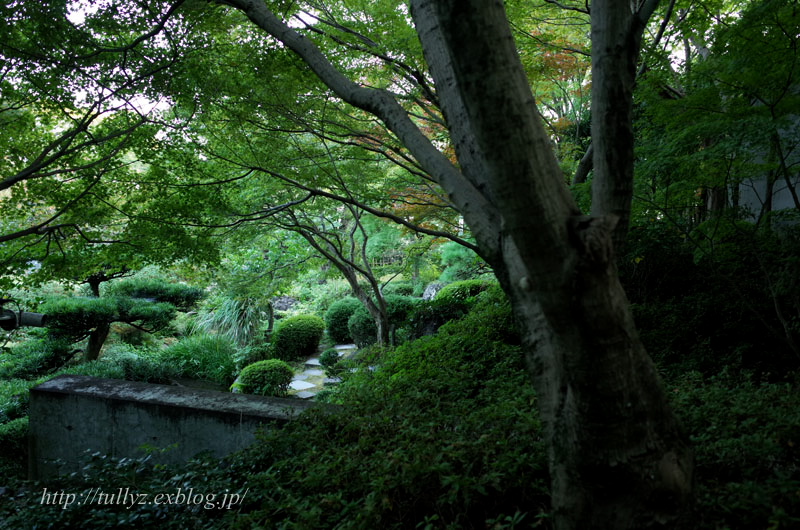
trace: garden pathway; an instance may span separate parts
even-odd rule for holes
[[[290,385],[289,395],[304,399],[311,399],[327,385],[335,384],[339,380],[327,378],[324,370],[320,364],[319,353],[306,361],[302,369],[296,372],[293,380]],[[357,349],[353,343],[333,346],[338,351],[340,358],[351,354]]]

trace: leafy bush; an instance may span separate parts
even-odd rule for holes
[[[503,299],[505,296],[497,283],[490,280],[465,280],[445,285],[430,301],[419,301],[414,307],[410,317],[411,323],[410,338],[417,338],[435,333],[446,322],[463,318],[477,301],[479,294],[487,290],[495,290]]]
[[[6,478],[14,476],[19,477],[24,477],[27,473],[28,449],[28,417],[21,417],[0,425],[0,476]]]
[[[243,369],[234,386],[244,393],[281,397],[286,395],[294,375],[292,368],[285,362],[278,359],[269,359],[251,364]]]
[[[413,285],[409,282],[401,281],[393,281],[384,287],[382,291],[384,295],[391,295],[413,296],[415,289]]]
[[[353,313],[348,320],[348,327],[349,333],[358,348],[362,348],[374,343],[377,341],[377,327],[373,318],[365,307],[361,304]]]
[[[302,359],[315,353],[324,332],[325,326],[324,320],[314,315],[299,315],[281,320],[272,336],[274,348],[274,354],[277,358],[290,361]]]
[[[77,473],[48,479],[48,491],[74,492],[77,499],[87,499],[99,491],[114,495],[121,488],[128,488],[130,492],[156,494],[162,492],[172,495],[192,492],[206,496],[215,495],[213,503],[233,500],[231,496],[244,501],[233,503],[230,510],[218,505],[212,507],[204,503],[179,502],[131,506],[130,502],[92,503],[73,503],[67,510],[64,503],[42,503],[42,483],[17,480],[11,482],[5,474],[4,486],[9,487],[0,504],[0,518],[3,528],[110,528],[132,530],[147,528],[178,530],[189,528],[218,529],[230,528],[236,512],[243,507],[247,510],[249,497],[255,497],[249,488],[247,473],[230,472],[233,464],[237,470],[245,470],[245,464],[232,456],[221,465],[220,460],[209,456],[193,459],[180,466],[154,465],[149,457],[117,459],[98,454],[87,455],[86,465]]]
[[[102,378],[115,379],[125,379],[125,373],[123,367],[118,364],[99,360],[94,360],[66,367],[58,371],[58,375],[64,374],[79,375]]]
[[[350,343],[353,339],[348,328],[348,320],[357,309],[362,305],[360,301],[353,297],[347,297],[333,303],[325,313],[325,321],[329,338],[336,344]]]
[[[227,338],[221,336],[205,334],[196,334],[182,339],[159,353],[157,360],[162,363],[172,364],[175,368],[178,376],[182,377],[200,379],[216,382],[227,387],[232,383],[235,376],[236,370],[234,361],[235,347]]]
[[[445,305],[462,306],[471,306],[474,302],[477,295],[481,292],[485,291],[493,282],[489,280],[479,279],[471,279],[469,280],[457,281],[444,286],[436,295],[434,299]]]
[[[409,318],[417,304],[419,300],[414,298],[400,295],[386,295],[384,299],[386,303],[387,318],[390,329],[390,339],[392,343],[397,344],[401,338],[406,338],[405,328],[409,323]],[[363,305],[355,311],[348,321],[348,328],[355,344],[361,349],[377,342],[377,327],[374,320]]]
[[[327,376],[330,377],[337,377],[342,370],[342,367],[340,363],[340,356],[338,350],[331,348],[324,351],[319,358],[320,365],[324,368]]]
[[[782,241],[780,245],[749,230],[743,230],[720,241],[720,255],[696,256],[697,248],[687,241],[681,229],[665,222],[654,221],[631,229],[624,255],[620,257],[620,276],[630,300],[636,324],[643,342],[661,370],[673,377],[694,370],[711,377],[724,369],[755,370],[761,373],[780,373],[797,368],[797,357],[787,343],[783,327],[776,314],[776,307],[781,307],[786,315],[797,312],[788,298],[800,300],[793,288],[781,284],[784,272],[788,272],[792,282],[798,283],[797,251],[789,252],[791,238]]]

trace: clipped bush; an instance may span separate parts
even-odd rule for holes
[[[287,361],[299,360],[314,354],[324,333],[325,323],[322,318],[312,315],[299,315],[284,319],[279,323],[272,336],[275,357]]]
[[[365,307],[361,304],[353,313],[348,320],[348,329],[351,337],[358,348],[363,348],[377,342],[377,327],[373,318]]]
[[[243,369],[233,387],[244,393],[281,397],[286,395],[294,375],[291,366],[285,362],[278,359],[269,359],[249,365]]]
[[[469,280],[457,281],[444,286],[436,295],[434,299],[441,303],[455,305],[471,305],[475,302],[475,297],[481,292],[486,290],[493,282],[488,280],[480,279],[471,279]]]
[[[206,334],[195,334],[179,341],[159,353],[156,360],[162,363],[174,365],[177,377],[183,377],[211,381],[227,387],[232,383],[236,372],[234,357],[236,351],[235,347],[230,340],[222,336]]]
[[[391,295],[413,296],[415,289],[412,283],[404,281],[397,282],[392,282],[385,286],[381,291],[386,295]]]
[[[325,321],[329,338],[336,344],[351,343],[353,340],[348,327],[348,320],[357,309],[362,305],[360,301],[353,297],[347,297],[333,303],[325,313]]]
[[[447,322],[463,318],[470,310],[476,302],[480,293],[492,288],[500,289],[498,284],[492,281],[480,279],[459,281],[449,284],[440,289],[432,299],[425,301],[421,301],[414,306],[413,314],[409,317],[411,321],[410,338],[417,338],[435,333],[437,329]]]
[[[152,278],[132,278],[112,283],[107,290],[109,295],[137,298],[169,303],[184,311],[190,309],[203,298],[204,293],[202,289],[179,283],[165,281]]]
[[[331,348],[324,351],[319,358],[320,364],[325,370],[327,377],[337,377],[342,369],[340,362],[340,357],[339,353],[335,348]]]
[[[0,359],[0,379],[29,379],[52,372],[64,364],[72,354],[72,350],[70,342],[47,335],[42,338],[34,338],[19,344],[12,348],[8,354],[3,355]]]
[[[400,295],[386,295],[384,299],[386,304],[390,336],[392,343],[396,344],[400,342],[399,337],[405,338],[408,334],[405,329],[409,323],[409,319],[420,300],[414,298]],[[348,321],[348,328],[355,344],[361,348],[377,343],[377,327],[373,319],[365,307],[363,306],[356,310]],[[403,330],[402,334],[397,332]]]

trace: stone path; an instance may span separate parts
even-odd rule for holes
[[[319,354],[308,359],[302,369],[296,373],[290,386],[289,395],[293,395],[302,399],[311,399],[328,385],[336,384],[337,380],[327,378],[324,370],[321,366],[319,360]],[[356,346],[353,344],[335,345],[334,347],[339,353],[340,358],[350,354],[356,350]]]

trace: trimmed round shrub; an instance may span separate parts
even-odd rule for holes
[[[409,282],[401,281],[403,282],[394,282],[390,283],[383,288],[382,292],[387,295],[391,294],[395,295],[412,296],[414,293],[414,286]]]
[[[353,297],[347,297],[334,302],[329,308],[325,314],[325,321],[328,335],[335,344],[351,343],[353,339],[348,328],[348,320],[357,309],[362,305],[360,301]]]
[[[278,359],[267,359],[247,366],[241,371],[237,382],[233,385],[244,393],[281,397],[286,395],[294,375],[293,371],[289,364]]]
[[[377,342],[377,327],[374,320],[366,308],[362,305],[351,315],[348,321],[348,330],[354,342],[358,348],[362,348],[368,346]]]
[[[325,330],[325,323],[322,318],[312,315],[299,315],[281,320],[272,336],[275,355],[279,359],[291,361],[307,357],[315,353]]]
[[[397,330],[406,324],[417,303],[417,299],[400,295],[386,295],[385,299],[387,308],[387,317],[390,328],[391,338],[394,343],[398,343]],[[377,327],[372,317],[362,304],[353,314],[348,321],[348,328],[355,344],[360,348],[368,346],[377,342]]]
[[[397,327],[401,326],[406,321],[413,310],[417,302],[417,299],[412,297],[401,295],[390,294],[385,296],[389,323]]]
[[[451,283],[442,288],[436,295],[434,299],[442,303],[447,303],[455,305],[465,304],[470,305],[479,293],[486,290],[493,282],[481,279],[470,279]]]
[[[324,351],[319,358],[320,364],[325,370],[327,377],[335,377],[340,373],[342,368],[339,363],[340,359],[339,353],[335,348],[331,348]]]

